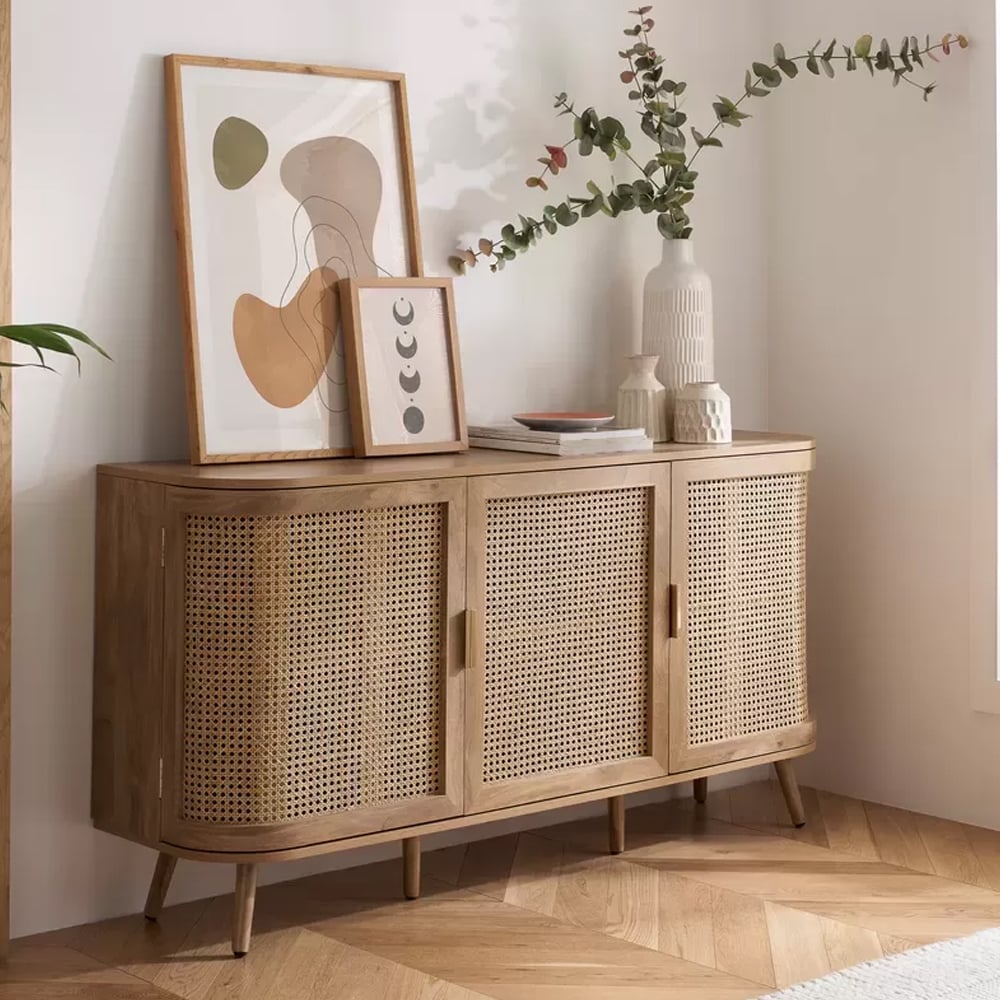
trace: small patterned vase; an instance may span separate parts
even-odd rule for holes
[[[617,392],[616,423],[618,427],[626,428],[641,427],[645,429],[647,436],[655,442],[670,441],[670,426],[668,418],[667,390],[657,379],[655,372],[659,358],[655,355],[637,355],[629,358],[630,373]]]
[[[729,444],[732,440],[731,400],[717,382],[698,382],[686,385],[678,395],[675,402],[674,423],[674,440],[678,442],[702,444]]]

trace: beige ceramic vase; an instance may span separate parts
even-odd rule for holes
[[[731,399],[716,381],[687,384],[675,398],[674,425],[674,440],[683,443],[708,444],[730,444],[732,439]]]
[[[616,425],[623,428],[642,427],[654,442],[664,442],[670,439],[667,390],[657,378],[655,373],[659,357],[655,355],[637,355],[629,358],[630,373],[617,392]]]

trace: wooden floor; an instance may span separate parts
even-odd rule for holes
[[[414,903],[401,900],[401,863],[385,863],[260,889],[252,951],[243,961],[230,957],[230,896],[168,908],[157,926],[137,915],[14,942],[9,968],[0,972],[1,1000],[369,1000],[522,1000],[739,1000],[890,953],[1000,925],[1000,834],[804,789],[809,826],[801,832],[790,828],[776,784],[760,784],[711,795],[706,807],[686,801],[629,810],[627,853],[609,858],[604,821],[578,822],[426,854],[422,898]]]

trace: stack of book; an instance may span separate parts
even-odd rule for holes
[[[574,432],[535,431],[516,424],[489,426],[470,426],[468,430],[470,447],[568,456],[651,451],[654,444],[642,428],[614,429]]]

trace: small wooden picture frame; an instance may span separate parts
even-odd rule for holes
[[[449,279],[422,278],[348,279],[339,283],[349,401],[355,454],[368,456],[467,451],[468,439],[452,284]]]

